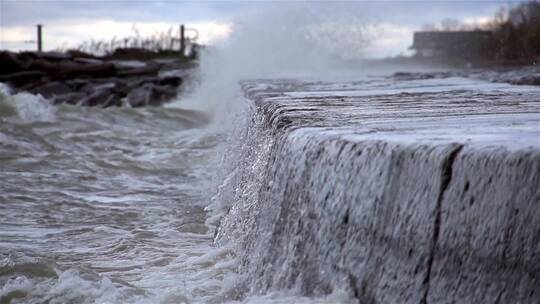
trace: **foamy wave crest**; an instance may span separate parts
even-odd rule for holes
[[[40,96],[27,93],[19,93],[12,95],[8,86],[0,82],[0,118],[5,117],[11,117],[15,116],[24,122],[45,121],[55,121],[55,109],[47,100]]]
[[[4,304],[13,301],[19,301],[27,303],[109,303],[116,302],[118,294],[110,279],[106,278],[96,281],[85,280],[76,270],[68,270],[57,274],[57,278],[28,277],[23,275],[8,279],[0,290],[0,298]]]
[[[44,261],[19,254],[10,254],[0,260],[0,296],[0,303],[114,303],[118,301],[119,294],[118,290],[108,278],[100,276],[94,273],[88,273],[84,274],[75,269],[71,269],[63,271],[57,269],[57,265],[49,261]]]

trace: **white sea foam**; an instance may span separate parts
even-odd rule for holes
[[[53,121],[55,118],[55,109],[48,101],[41,96],[24,92],[11,95],[11,89],[6,85],[0,82],[0,117],[5,116],[11,116],[14,114],[21,120],[25,122],[44,121]]]

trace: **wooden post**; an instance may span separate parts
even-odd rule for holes
[[[42,50],[42,26],[43,25],[39,24],[37,26],[37,48],[38,52],[41,52]]]
[[[185,28],[183,24],[180,27],[180,52],[183,54],[185,50]]]

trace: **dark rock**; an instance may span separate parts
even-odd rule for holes
[[[68,50],[66,53],[76,59],[85,58],[90,59],[94,59],[97,57],[93,55],[79,50]]]
[[[121,97],[113,92],[113,88],[104,88],[97,91],[82,99],[79,105],[84,106],[97,106],[101,105],[102,106],[121,105]]]
[[[514,80],[510,82],[511,84],[520,85],[532,85],[539,86],[540,84],[540,75],[528,75]]]
[[[41,59],[35,59],[37,60],[33,60],[29,61],[28,69],[34,70],[38,70],[46,72],[49,74],[56,73],[59,71],[59,67],[57,64]]]
[[[392,77],[395,79],[400,80],[407,80],[414,79],[418,77],[417,73],[405,72],[395,72]]]
[[[0,54],[0,74],[2,75],[7,74],[11,74],[23,70],[25,67],[22,61],[17,58],[16,54],[8,51],[1,51]]]
[[[129,70],[135,68],[142,68],[147,66],[147,63],[143,61],[133,60],[125,61],[127,60],[113,60],[108,62],[114,63],[118,70]],[[154,63],[150,62],[149,64],[151,65]]]
[[[103,64],[103,61],[99,59],[91,58],[74,58],[73,61],[77,63],[86,64]]]
[[[72,62],[68,62],[59,64],[59,72],[55,76],[58,78],[74,78],[78,77],[85,78],[98,78],[111,77],[116,74],[116,69],[114,65],[109,63],[99,64],[79,64]]]
[[[24,61],[28,61],[40,59],[40,58],[37,54],[37,52],[29,51],[22,51],[24,52],[19,52],[17,55],[18,59],[24,62]]]
[[[130,90],[132,90],[144,85],[145,84],[150,84],[162,86],[169,86],[175,88],[179,86],[183,83],[183,79],[181,77],[177,76],[165,76],[163,77],[147,77],[130,82],[129,85]]]
[[[49,83],[50,81],[51,80],[46,77],[44,77],[40,79],[35,81],[24,84],[25,83],[22,84],[15,88],[19,91],[31,91],[38,87],[43,86]]]
[[[84,78],[99,78],[115,76],[116,70],[115,66],[110,63],[93,63],[89,62],[85,63],[80,63],[73,61],[65,60],[56,62],[52,62],[48,60],[38,58],[36,59],[30,59],[26,60],[28,69],[41,71],[45,72],[53,78],[57,79]]]
[[[119,107],[123,105],[122,100],[120,96],[116,94],[109,96],[107,99],[103,104],[103,108],[107,108],[113,106]]]
[[[116,74],[120,77],[136,77],[152,75],[157,75],[162,66],[158,65],[146,65],[148,66],[137,68],[133,68],[127,69],[120,71]]]
[[[166,86],[158,86],[147,83],[142,86],[131,91],[127,96],[127,102],[133,107],[139,107],[148,105],[153,106],[158,106],[171,99],[176,96],[176,90],[170,87]]]
[[[142,62],[138,66],[132,62],[121,63],[113,61],[103,61],[115,58],[107,57],[97,57],[78,51],[70,51],[65,53],[51,52],[28,52],[17,53],[0,52],[0,82],[6,82],[19,91],[26,91],[40,95],[51,100],[55,104],[77,104],[85,106],[121,106],[125,97],[132,107],[137,107],[149,105],[154,106],[160,105],[176,96],[177,92],[176,88],[181,85],[183,81],[182,77],[176,76],[159,77],[158,73],[166,64],[152,61]],[[139,56],[155,56],[155,52],[136,49],[124,49],[117,52],[119,54]]]
[[[101,84],[89,81],[84,82],[79,79],[79,91],[82,92],[89,94],[96,92],[96,87],[100,86]]]
[[[29,91],[34,94],[41,94],[44,98],[49,98],[53,97],[57,95],[62,95],[67,94],[72,92],[71,88],[63,83],[62,82],[54,81],[56,82],[51,82],[46,84],[42,86],[37,87]]]
[[[50,51],[52,52],[36,52],[37,57],[45,60],[54,62],[59,61],[72,60],[73,58],[69,53]]]
[[[24,61],[22,62],[27,62],[35,60],[43,60],[51,62],[70,61],[72,58],[72,56],[66,53],[58,52],[45,52],[29,51],[25,51],[23,52],[19,52],[17,56],[19,60]]]
[[[127,83],[119,80],[117,79],[112,80],[114,81],[113,92],[123,97],[127,96],[127,95],[129,92],[129,87]]]
[[[25,84],[32,82],[41,80],[46,74],[45,72],[32,70],[30,71],[25,71],[12,73],[10,74],[0,75],[0,82],[6,82],[18,87]]]
[[[130,91],[142,86],[148,83],[153,84],[156,78],[154,77],[139,77],[141,78],[136,78],[128,82],[128,86]]]
[[[54,96],[51,100],[53,104],[57,105],[60,104],[67,104],[74,105],[78,104],[81,100],[87,96],[87,94],[80,92],[73,92],[68,94],[58,95]]]
[[[72,80],[68,80],[64,82],[67,85],[73,90],[75,91],[79,91],[83,89],[84,87],[88,87],[90,85],[90,81],[86,79],[74,79]]]
[[[115,86],[116,86],[115,82],[104,82],[106,83],[94,84],[91,86],[91,90],[92,92],[104,90],[111,90],[111,93]]]
[[[540,67],[532,66],[531,67],[511,68],[507,68],[487,69],[474,71],[465,75],[465,76],[470,78],[493,82],[500,83],[507,83],[515,85],[540,85]]]
[[[107,82],[103,82],[99,83],[87,81],[85,83],[81,81],[79,84],[80,85],[79,90],[90,94],[105,89],[110,90],[114,93],[124,97],[129,93],[130,89],[127,83],[122,81],[118,79],[112,78],[114,79],[108,79]]]
[[[108,59],[112,59],[133,60],[149,60],[158,57],[159,53],[152,51],[140,48],[117,48],[113,53],[107,56]],[[178,54],[180,53],[175,53]]]
[[[175,76],[166,76],[168,77],[163,77],[159,78],[156,80],[156,84],[162,85],[169,86],[177,87],[181,85],[183,81],[181,77]]]
[[[441,79],[456,76],[455,73],[449,72],[395,72],[392,77],[396,80],[416,80],[437,79]]]

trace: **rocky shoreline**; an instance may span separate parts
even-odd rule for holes
[[[0,51],[0,81],[9,85],[16,92],[29,92],[33,94],[39,94],[54,104],[65,104],[85,106],[112,107],[128,106],[132,107],[158,106],[175,98],[184,81],[183,77],[172,73],[162,73],[168,70],[184,70],[194,67],[193,60],[187,58],[180,54],[168,54],[167,58],[160,57],[158,53],[136,49],[118,49],[114,54],[99,57],[77,51],[59,52],[25,52],[15,53],[7,51]]]

